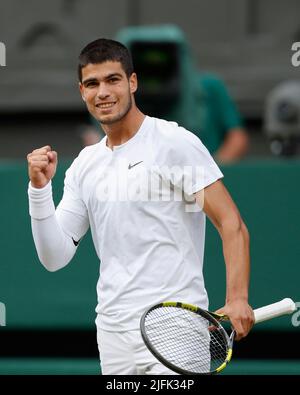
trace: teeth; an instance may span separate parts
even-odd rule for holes
[[[113,106],[115,104],[113,103],[105,103],[101,104],[98,104],[97,107],[104,108],[109,108]]]

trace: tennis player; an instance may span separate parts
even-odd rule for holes
[[[195,135],[175,123],[145,115],[136,106],[134,97],[138,84],[129,52],[121,43],[106,39],[99,39],[85,46],[79,57],[79,88],[88,110],[101,125],[106,135],[99,143],[84,148],[66,172],[63,198],[56,209],[53,202],[51,181],[55,174],[57,165],[57,153],[48,145],[28,153],[29,174],[30,180],[28,193],[33,236],[39,259],[48,271],[56,271],[67,265],[76,252],[79,242],[90,227],[96,251],[101,262],[99,279],[97,284],[98,302],[96,309],[97,337],[103,374],[174,374],[155,359],[145,346],[140,335],[139,324],[142,313],[151,305],[167,300],[182,301],[208,309],[208,298],[202,273],[206,214],[218,230],[222,239],[226,270],[226,299],[224,307],[218,311],[229,316],[239,339],[247,335],[253,324],[253,312],[248,303],[249,261],[249,234],[237,208],[221,180],[223,175],[205,147]]]

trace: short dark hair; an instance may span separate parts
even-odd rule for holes
[[[120,62],[126,74],[128,79],[134,71],[133,66],[132,58],[130,52],[124,45],[117,41],[109,39],[101,38],[90,43],[83,48],[79,56],[78,73],[78,77],[80,82],[82,82],[82,68],[90,64],[95,64],[102,63],[108,61],[113,61]]]

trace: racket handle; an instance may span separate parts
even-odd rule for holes
[[[282,315],[289,314],[295,311],[296,310],[296,306],[292,299],[288,298],[286,298],[280,301],[254,310],[255,322],[256,323],[262,322]]]

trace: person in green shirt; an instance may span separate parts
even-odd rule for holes
[[[249,139],[248,134],[245,129],[240,115],[233,100],[230,96],[228,91],[223,81],[215,75],[206,73],[198,73],[199,91],[197,109],[197,116],[200,127],[199,131],[194,131],[219,163],[231,163],[239,160],[247,153],[249,145]]]

